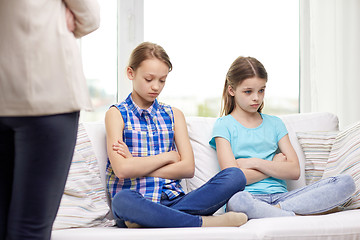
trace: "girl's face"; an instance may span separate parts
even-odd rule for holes
[[[243,81],[234,89],[229,85],[228,91],[230,95],[234,97],[235,101],[235,109],[233,110],[238,110],[249,113],[256,113],[261,105],[263,101],[265,93],[266,84],[266,80],[256,77],[252,78],[248,78]]]
[[[133,100],[137,105],[143,109],[146,109],[150,107],[161,92],[164,87],[167,76],[169,72],[169,67],[163,62],[155,58],[151,58],[153,59],[148,59],[142,62],[135,72],[132,68],[128,67],[127,72],[128,78],[133,81],[133,89],[132,96]]]

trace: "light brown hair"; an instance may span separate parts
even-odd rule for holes
[[[135,72],[137,69],[143,61],[153,58],[155,58],[159,60],[164,62],[169,68],[169,73],[172,69],[172,64],[169,57],[164,49],[160,46],[154,43],[148,42],[144,42],[140,44],[132,51],[132,52],[130,56],[128,67],[132,68]]]
[[[267,80],[267,73],[264,67],[261,62],[254,58],[250,57],[244,57],[240,56],[232,63],[228,71],[226,76],[225,85],[223,90],[222,103],[220,115],[221,116],[230,114],[235,108],[235,98],[228,93],[228,87],[231,86],[235,90],[237,86],[247,79],[251,78],[256,77]],[[262,103],[258,110],[259,113],[263,109],[264,103]]]

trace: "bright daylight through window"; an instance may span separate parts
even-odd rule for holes
[[[117,19],[117,1],[99,1],[101,13],[101,19],[100,28],[88,36],[83,38],[80,43],[85,75],[89,89],[94,111],[90,112],[81,111],[81,121],[93,121],[104,120],[105,113],[111,105],[117,102]]]
[[[188,0],[145,0],[144,5],[144,26],[144,41],[150,41],[162,45],[169,55],[174,67],[167,80],[166,85],[158,100],[181,109],[186,116],[208,116],[217,117],[220,111],[221,97],[226,74],[232,62],[239,56],[251,56],[256,58],[264,64],[268,74],[264,112],[277,115],[298,112],[299,92],[299,0]],[[117,99],[117,84],[120,88],[124,84],[119,76],[124,70],[118,70],[118,55],[122,56],[119,50],[117,35],[118,27],[118,15],[123,13],[116,7],[122,0],[116,1],[99,1],[101,8],[101,26],[97,31],[81,40],[81,47],[84,65],[84,70],[89,86],[94,107],[94,112],[82,113],[82,121],[103,120],[106,111],[110,105],[124,99]]]
[[[239,56],[253,56],[263,63],[268,73],[268,81],[267,85],[264,112],[274,114],[284,114],[298,112],[299,91],[299,4],[298,0],[201,0],[145,0],[144,5],[144,34],[145,40],[157,43],[164,47],[171,59],[174,69],[169,75],[166,85],[159,99],[164,102],[179,108],[187,115],[218,116],[220,108],[222,92],[225,76],[232,62]]]

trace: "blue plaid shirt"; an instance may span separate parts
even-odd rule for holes
[[[133,101],[130,94],[125,101],[115,106],[120,112],[124,121],[123,140],[128,147],[131,154],[135,157],[142,157],[156,155],[161,153],[170,151],[175,149],[174,134],[174,119],[173,112],[170,106],[160,103],[156,99],[151,107],[145,110],[138,107]],[[166,194],[170,200],[184,193],[179,180],[173,180],[156,177],[144,177],[124,179],[120,179],[115,175],[108,158],[106,174],[108,194],[113,198],[117,192],[123,189],[130,189],[140,192],[145,198],[155,202],[160,202],[162,193]]]

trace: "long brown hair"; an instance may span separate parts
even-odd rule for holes
[[[222,103],[220,115],[221,116],[230,114],[235,108],[235,98],[228,93],[228,87],[231,86],[235,90],[237,86],[245,80],[249,78],[258,77],[267,81],[267,73],[264,67],[261,62],[254,58],[250,57],[244,57],[240,56],[232,63],[227,73],[222,97]],[[263,109],[264,103],[262,103],[257,112],[259,112]]]
[[[160,46],[154,43],[148,42],[144,42],[140,44],[132,51],[132,52],[130,56],[129,61],[128,67],[132,68],[135,72],[142,62],[148,59],[155,58],[164,62],[169,68],[169,73],[172,69],[172,64],[169,57],[164,49]]]

